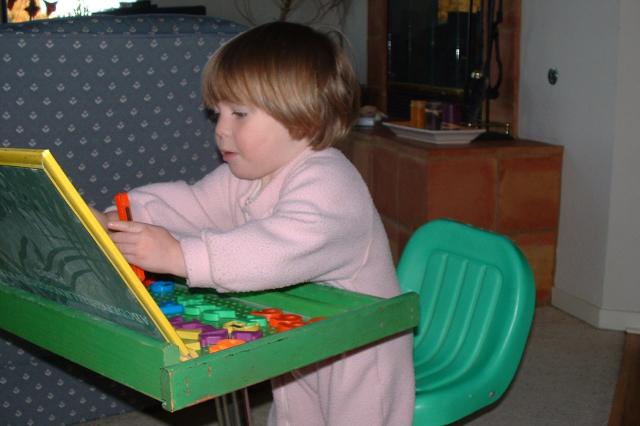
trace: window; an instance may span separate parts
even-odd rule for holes
[[[508,127],[513,134],[517,134],[517,126],[519,67],[520,25],[521,6],[519,1],[471,0],[437,0],[438,10],[447,5],[449,9],[454,6],[468,10],[471,1],[471,10],[476,11],[472,6],[478,3],[487,10],[491,6],[495,13],[492,20],[497,19],[499,9],[504,18],[498,35],[503,65],[503,73],[499,96],[485,99],[482,120],[487,125],[503,131]],[[394,116],[394,90],[403,87],[398,80],[399,72],[389,64],[395,52],[389,52],[389,35],[392,30],[394,16],[409,0],[368,0],[368,34],[367,38],[368,48],[368,78],[366,96],[367,102]],[[495,86],[499,75],[495,50],[492,50],[491,86]],[[417,83],[437,89],[444,85],[437,79],[433,81],[425,80]],[[415,0],[408,3],[419,5],[436,4],[436,0]],[[402,104],[407,113],[409,100],[397,101]],[[485,38],[495,31],[487,31],[485,26],[483,33]],[[487,49],[483,49],[483,63],[487,53]],[[399,112],[397,118],[402,118],[403,113]],[[488,17],[481,13],[485,22]],[[389,8],[394,8],[390,17]],[[485,46],[490,45],[486,39]]]
[[[87,15],[97,12],[103,11],[120,7],[122,1],[118,0],[6,0],[0,0],[2,3],[2,21],[11,23],[42,19],[47,19],[70,16]]]
[[[388,63],[387,78],[388,114],[394,117],[408,117],[410,100],[423,98],[465,104],[469,103],[472,71],[482,71],[483,28],[480,1],[424,0],[418,2],[414,0],[395,0],[388,3],[387,17],[387,47]]]

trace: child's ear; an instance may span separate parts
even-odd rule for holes
[[[309,143],[309,139],[305,134],[303,130],[299,129],[287,129],[290,137],[292,140],[296,141]]]
[[[305,136],[306,137],[297,138],[293,138],[295,141],[308,147],[309,146],[311,146],[311,142],[309,138]]]

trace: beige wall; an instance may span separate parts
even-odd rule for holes
[[[640,157],[637,129],[640,114],[636,105],[640,96],[637,75],[640,70],[640,58],[636,44],[640,25],[640,8],[636,0],[621,0],[617,2],[604,2],[597,0],[522,0],[522,13],[520,102],[519,119],[521,136],[559,144],[565,147],[560,225],[555,288],[552,300],[553,304],[599,327],[617,329],[640,328],[640,288],[635,267],[640,264],[640,198],[637,184],[640,180],[637,164]],[[558,68],[559,80],[555,86],[548,84],[546,76],[549,68]]]
[[[350,43],[353,56],[353,62],[360,82],[366,83],[367,66],[366,49],[367,7],[367,0],[352,0],[352,6],[344,20],[345,24],[342,30]],[[242,0],[183,0],[178,2],[174,0],[155,0],[151,3],[161,6],[174,6],[178,3],[182,6],[206,5],[208,15],[223,17],[246,25],[250,25],[238,12],[234,4],[246,3]],[[248,2],[254,6],[253,12],[257,24],[277,19],[278,11],[273,2],[265,0],[253,0]],[[306,22],[313,14],[309,8],[315,1],[307,0],[298,13],[291,16],[291,21]],[[325,21],[317,24],[317,28],[337,28],[339,21],[335,15],[329,15]]]

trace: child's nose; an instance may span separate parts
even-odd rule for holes
[[[221,137],[225,137],[229,135],[229,126],[226,119],[225,119],[221,116],[219,116],[217,120],[215,128],[215,132],[216,136]]]

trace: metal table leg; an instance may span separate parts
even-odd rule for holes
[[[223,395],[215,399],[215,408],[219,426],[251,426],[252,422],[249,397],[247,388],[245,388],[240,390]]]

